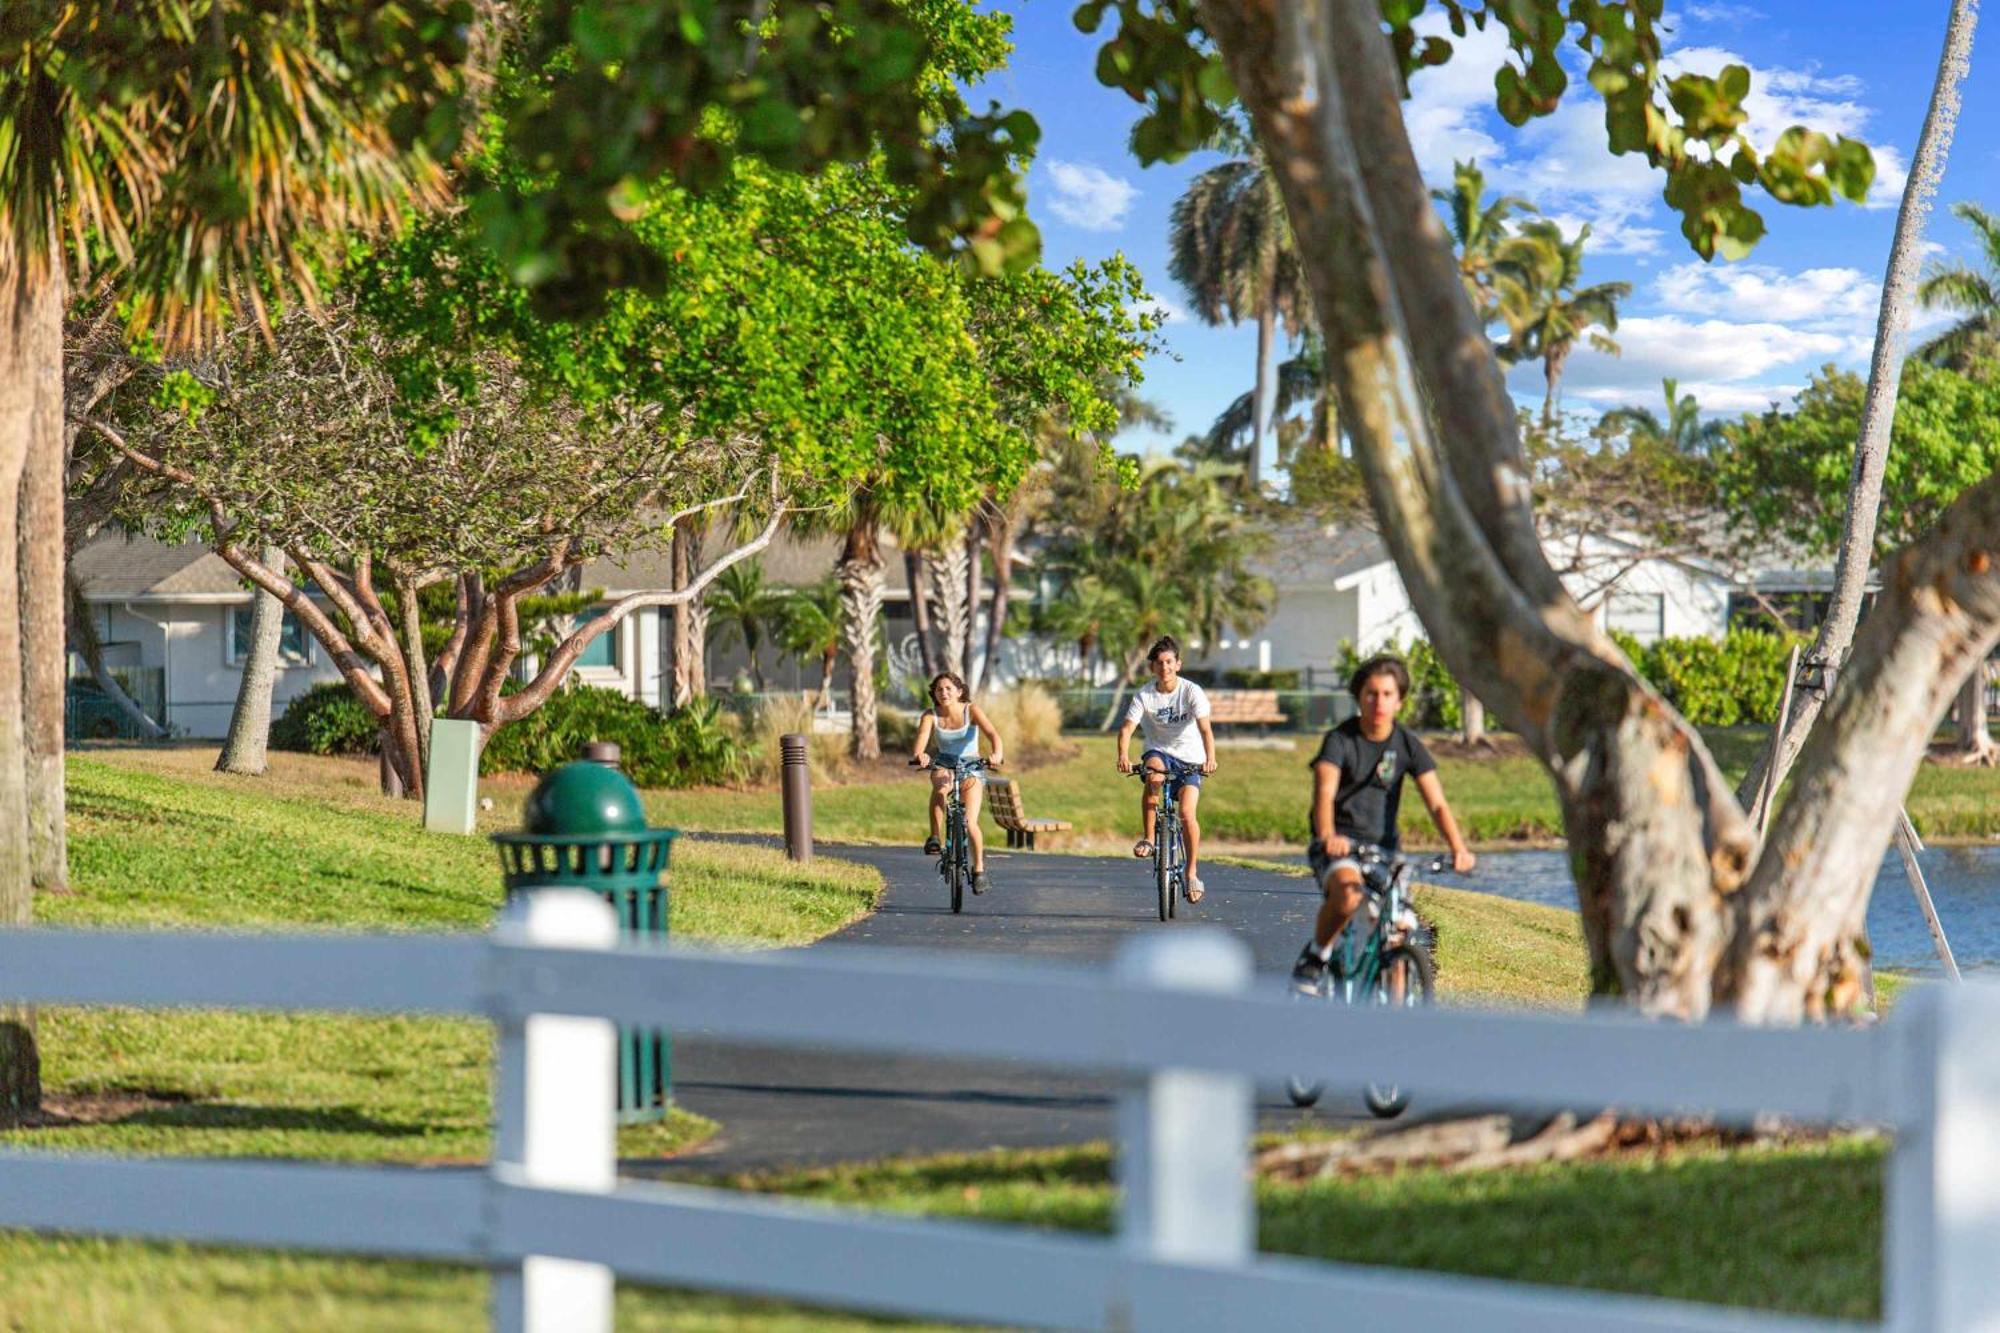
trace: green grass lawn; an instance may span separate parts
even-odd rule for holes
[[[1230,843],[1301,843],[1306,836],[1310,783],[1306,767],[1318,739],[1293,736],[1274,749],[1225,746],[1219,753],[1220,771],[1204,786],[1201,815],[1206,836]],[[1439,765],[1448,798],[1470,841],[1488,846],[1557,840],[1562,831],[1554,790],[1538,762],[1525,756],[1441,759]],[[1138,784],[1116,776],[1110,737],[1078,736],[1076,756],[1012,775],[1019,778],[1029,815],[1072,821],[1081,850],[1112,850],[1136,838]],[[820,787],[813,792],[814,831],[823,839],[866,843],[922,841],[928,788],[921,776],[898,773]],[[1914,819],[1926,837],[1972,837],[2000,833],[2000,770],[1923,767],[1908,803]],[[649,791],[646,800],[656,822],[692,829],[775,832],[782,827],[776,790]],[[1746,770],[1760,743],[1760,730],[1736,728],[1708,732],[1711,747],[1732,782]],[[1420,802],[1404,801],[1402,826],[1409,846],[1440,845]]]
[[[482,1022],[425,1018],[54,1007],[41,1015],[51,1124],[0,1133],[0,1142],[77,1150],[389,1161],[480,1161],[488,1152],[490,1029]],[[425,834],[410,807],[338,787],[315,797],[310,767],[294,763],[272,783],[214,775],[171,752],[111,752],[72,760],[69,786],[73,895],[39,900],[38,922],[63,925],[234,928],[483,929],[502,901],[498,859],[487,840]],[[687,840],[675,847],[670,920],[677,935],[749,946],[796,944],[818,937],[868,911],[881,887],[871,868],[824,858],[800,869],[772,850]],[[664,1123],[623,1130],[620,1149],[629,1156],[659,1157],[707,1136],[713,1125],[679,1110]]]
[[[1868,1319],[1879,1308],[1880,1144],[1840,1141],[1779,1149],[1688,1148],[1522,1171],[1462,1174],[1430,1169],[1258,1189],[1262,1246],[1273,1251]],[[43,921],[158,926],[480,928],[500,902],[497,863],[485,841],[422,835],[409,806],[381,801],[358,768],[285,758],[269,780],[219,778],[187,751],[103,752],[73,761],[71,791],[76,894],[43,902]],[[480,1024],[423,1020],[57,1009],[43,1015],[48,1084],[76,1122],[1,1134],[0,1142],[77,1150],[272,1155],[360,1161],[474,1161],[487,1153],[487,1034]],[[158,1331],[459,1330],[484,1320],[485,1275],[437,1266],[0,1232],[0,1329]],[[1116,1202],[1102,1146],[871,1165],[743,1179],[735,1185],[858,1207],[1102,1231]],[[681,933],[754,945],[806,940],[864,911],[880,885],[873,872],[822,860],[804,874],[767,850],[685,842],[676,849],[672,921]],[[1574,914],[1426,885],[1417,900],[1437,934],[1441,992],[1448,1001],[1571,1007],[1581,1002],[1585,971]],[[874,1327],[870,1321],[688,1294],[631,1289],[619,1293],[621,1329],[767,1332]],[[1284,819],[1303,788],[1300,754],[1229,750],[1226,773],[1242,785],[1238,808]],[[1028,800],[1069,791],[1111,820],[1125,817],[1130,791],[1107,776],[1108,751],[1028,775]],[[907,799],[911,828],[922,812],[920,783],[872,783],[818,792],[823,837]],[[757,793],[654,795],[655,814],[690,827],[761,827]],[[626,1133],[625,1154],[656,1157],[706,1131],[685,1121]],[[1504,780],[1484,786],[1449,772],[1457,799],[1503,800]],[[509,823],[521,791],[498,783],[493,825]]]

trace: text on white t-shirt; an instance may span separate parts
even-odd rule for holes
[[[1210,703],[1205,691],[1191,680],[1182,677],[1172,691],[1162,692],[1151,681],[1140,689],[1128,707],[1126,721],[1139,723],[1143,730],[1146,750],[1158,750],[1184,762],[1199,765],[1205,761],[1206,755],[1196,720],[1210,716]]]

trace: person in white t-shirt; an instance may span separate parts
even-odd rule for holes
[[[1180,782],[1178,801],[1186,851],[1186,892],[1189,902],[1199,902],[1205,890],[1198,873],[1200,831],[1197,815],[1201,781],[1217,768],[1208,696],[1200,686],[1179,676],[1181,661],[1177,640],[1163,635],[1148,651],[1154,679],[1136,693],[1117,737],[1117,766],[1122,775],[1135,771],[1129,756],[1129,742],[1137,728],[1144,727],[1145,743],[1140,760],[1147,774],[1142,796],[1142,836],[1132,851],[1140,859],[1152,856],[1158,799],[1169,773]]]

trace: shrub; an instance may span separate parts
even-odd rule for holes
[[[814,728],[815,712],[811,700],[794,694],[767,697],[749,718],[738,724],[738,735],[748,780],[759,783],[776,782],[781,772],[780,736],[790,733],[802,734],[808,737],[808,765],[814,782],[837,782],[848,768],[848,733],[817,733]]]
[[[1428,640],[1416,639],[1407,648],[1394,639],[1378,650],[1401,656],[1409,666],[1412,682],[1411,695],[1401,715],[1401,722],[1412,728],[1456,731],[1463,725],[1463,719],[1459,685]],[[1363,659],[1351,642],[1345,642],[1333,665],[1344,683]]]
[[[1062,738],[1063,712],[1055,696],[1038,683],[1024,682],[1006,690],[986,693],[979,700],[979,705],[999,734],[1011,761],[1029,762],[1065,754],[1072,748]]]
[[[610,689],[585,686],[561,690],[528,717],[501,727],[490,736],[480,758],[482,773],[517,771],[541,773],[577,758],[585,744],[594,740],[619,744],[623,771],[640,787],[680,787],[723,784],[741,779],[745,767],[741,749],[713,699],[699,699],[668,716]]]
[[[379,747],[380,727],[375,717],[344,682],[327,682],[316,685],[292,699],[270,730],[269,743],[275,749],[321,755],[362,755],[374,753]]]
[[[1692,723],[1701,726],[1762,725],[1771,723],[1781,699],[1787,662],[1796,638],[1753,629],[1734,629],[1719,641],[1703,637],[1665,638],[1644,646],[1624,635],[1615,636],[1637,670]]]

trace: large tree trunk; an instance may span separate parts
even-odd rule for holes
[[[227,734],[215,767],[218,772],[258,776],[266,770],[269,732],[281,641],[283,606],[274,594],[255,587],[248,648],[241,665],[241,679]],[[266,548],[262,561],[275,569],[282,569],[283,553],[276,548]]]
[[[670,703],[673,710],[683,708],[696,695],[700,668],[698,664],[699,650],[695,636],[695,616],[691,604],[683,603],[669,608],[671,632],[671,676]],[[685,588],[692,579],[696,559],[686,525],[676,525],[672,539],[670,577],[675,591]]]
[[[970,621],[970,607],[967,595],[967,551],[964,542],[949,541],[923,558],[931,575],[933,616],[941,639],[940,668],[964,676]]]
[[[1831,670],[1842,664],[1854,639],[1873,557],[1876,527],[1911,314],[1923,251],[1925,226],[1945,165],[1960,109],[1960,88],[1967,76],[1976,19],[1976,0],[1954,0],[1927,113],[1903,192],[1881,294],[1871,367],[1851,474],[1847,512],[1829,609],[1803,662]],[[1826,690],[1795,690],[1790,714],[1775,728],[1768,746],[1745,775],[1736,793],[1758,825],[1768,824],[1767,791],[1775,796],[1827,702]],[[1767,782],[1767,773],[1775,764],[1776,780]]]
[[[1956,709],[1959,738],[1953,757],[1960,762],[1988,767],[2000,759],[2000,745],[1996,745],[1989,726],[1987,702],[1988,684],[1988,671],[1986,662],[1981,662],[1967,677],[1958,697]]]
[[[67,679],[64,579],[64,493],[67,469],[61,352],[63,284],[56,273],[48,298],[54,313],[43,317],[37,330],[39,357],[52,357],[52,364],[38,365],[33,441],[25,462],[19,498],[19,580],[21,603],[24,707],[31,875],[38,891],[67,892],[64,714]]]
[[[911,603],[913,624],[923,672],[927,683],[938,675],[937,656],[932,637],[933,630],[928,587],[930,575],[926,559],[915,550],[906,548],[904,552],[905,572]]]
[[[842,643],[847,653],[851,676],[852,752],[857,759],[871,761],[881,757],[877,691],[875,678],[877,629],[883,600],[884,559],[880,547],[878,521],[872,513],[864,513],[848,531],[836,571],[840,586],[842,617]]]
[[[34,892],[30,828],[30,757],[25,713],[23,569],[20,564],[24,473],[46,463],[46,454],[61,458],[62,285],[59,274],[18,269],[0,274],[0,927],[24,926],[32,921]],[[0,1122],[16,1118],[40,1106],[40,1070],[33,1010],[0,1002]]]
[[[1861,996],[1867,950],[1859,924],[1907,789],[1950,702],[2000,642],[2000,474],[1966,491],[1925,536],[1884,564],[1881,593],[1856,638],[1854,653],[1805,749],[1793,791],[1779,810],[1764,854],[1735,905],[1739,922],[1716,989],[1741,1017],[1757,1021],[1790,1021],[1848,1010]]]
[[[1410,147],[1396,69],[1373,0],[1301,0],[1278,7],[1202,6],[1283,191],[1328,345],[1328,378],[1342,398],[1348,430],[1385,538],[1425,625],[1454,674],[1523,736],[1551,772],[1562,803],[1596,991],[1625,993],[1650,1012],[1696,1016],[1708,1009],[1710,972],[1723,940],[1722,902],[1747,872],[1755,842],[1699,736],[1636,676],[1604,635],[1561,589],[1535,531],[1513,409]]]
[[[1013,547],[1015,534],[1013,523],[1003,516],[995,519],[992,525],[991,555],[994,571],[980,676],[983,683],[995,681],[1000,646],[1005,630],[1011,592]]]
[[[706,671],[709,613],[704,590],[685,603],[690,643],[688,674],[689,693],[691,698],[704,698],[708,695]],[[682,520],[680,527],[686,531],[688,579],[691,583],[702,572],[707,528],[694,516]]]
[[[1252,428],[1245,477],[1246,490],[1253,496],[1261,490],[1262,462],[1272,400],[1272,372],[1273,350],[1276,339],[1276,289],[1267,296],[1259,311],[1257,322],[1256,377],[1252,397]]]

